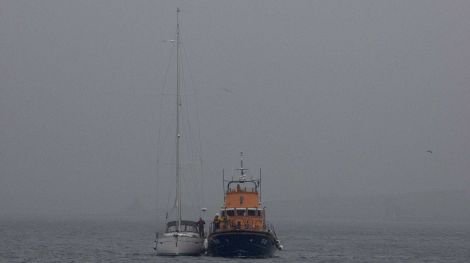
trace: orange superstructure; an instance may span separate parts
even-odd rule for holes
[[[235,229],[240,230],[265,230],[264,209],[260,206],[259,191],[258,193],[259,184],[259,180],[240,180],[238,181],[230,181],[227,186],[224,205],[221,210],[219,221],[219,226],[216,230],[231,230]]]
[[[260,186],[261,188],[261,173],[259,178],[248,178],[246,174],[247,169],[243,168],[243,158],[241,158],[240,168],[236,169],[241,172],[238,180],[223,181],[228,184],[224,186],[224,204],[221,208],[220,213],[220,217],[216,217],[213,223],[213,227],[212,231],[246,230],[251,231],[267,231],[265,216],[265,209],[261,205]]]

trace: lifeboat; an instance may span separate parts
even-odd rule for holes
[[[259,178],[249,178],[246,174],[247,169],[243,168],[243,154],[241,154],[241,167],[237,169],[240,173],[239,179],[224,181],[224,204],[216,215],[213,221],[210,225],[209,234],[207,240],[208,244],[207,251],[207,255],[218,257],[238,257],[261,258],[272,257],[277,249],[281,251],[282,247],[278,239],[273,225],[269,224],[266,219],[266,210],[261,201],[261,170]]]

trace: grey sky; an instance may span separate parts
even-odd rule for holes
[[[156,197],[156,155],[172,155],[166,144],[157,150],[157,132],[162,122],[160,111],[173,115],[170,107],[159,105],[173,100],[171,90],[174,77],[169,70],[166,96],[161,91],[172,48],[165,40],[174,38],[176,6],[182,8],[182,28],[185,53],[185,82],[195,94],[204,160],[206,200],[216,204],[222,201],[220,175],[221,168],[231,169],[237,165],[239,151],[245,151],[248,169],[263,169],[263,191],[266,199],[306,199],[326,195],[384,194],[442,190],[469,190],[470,102],[470,1],[154,1],[68,1],[56,0],[30,1],[0,0],[0,213],[22,213],[27,211],[82,212],[115,211],[127,206],[137,198],[151,206]],[[158,189],[174,181],[161,174]],[[188,105],[193,115],[196,103]]]

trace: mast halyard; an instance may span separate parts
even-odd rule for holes
[[[180,162],[180,141],[181,137],[180,126],[180,110],[181,104],[180,87],[181,83],[180,78],[180,50],[179,52],[180,46],[180,38],[179,15],[181,9],[177,8],[177,30],[176,34],[177,34],[176,38],[177,58],[177,69],[176,76],[177,80],[176,101],[177,105],[176,106],[176,162],[176,181],[177,191],[176,195],[177,195],[176,199],[177,211],[177,229],[179,233],[181,230],[182,211],[181,202],[181,193]]]

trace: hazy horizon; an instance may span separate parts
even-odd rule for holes
[[[185,184],[184,202],[188,205],[216,208],[223,202],[221,175],[223,168],[228,174],[239,165],[239,152],[244,151],[246,166],[255,177],[263,169],[263,200],[314,200],[327,196],[339,197],[470,191],[470,123],[468,119],[470,112],[470,2],[466,1],[253,1],[122,1],[64,1],[58,0],[26,1],[2,0],[0,13],[0,216],[19,214],[107,214],[123,211],[137,202],[147,209],[163,209],[171,203],[173,186],[174,139],[172,134],[174,94],[174,47],[167,41],[175,37],[176,7],[180,7],[183,47],[185,116],[190,153],[185,156]],[[202,161],[203,176],[190,174]]]

